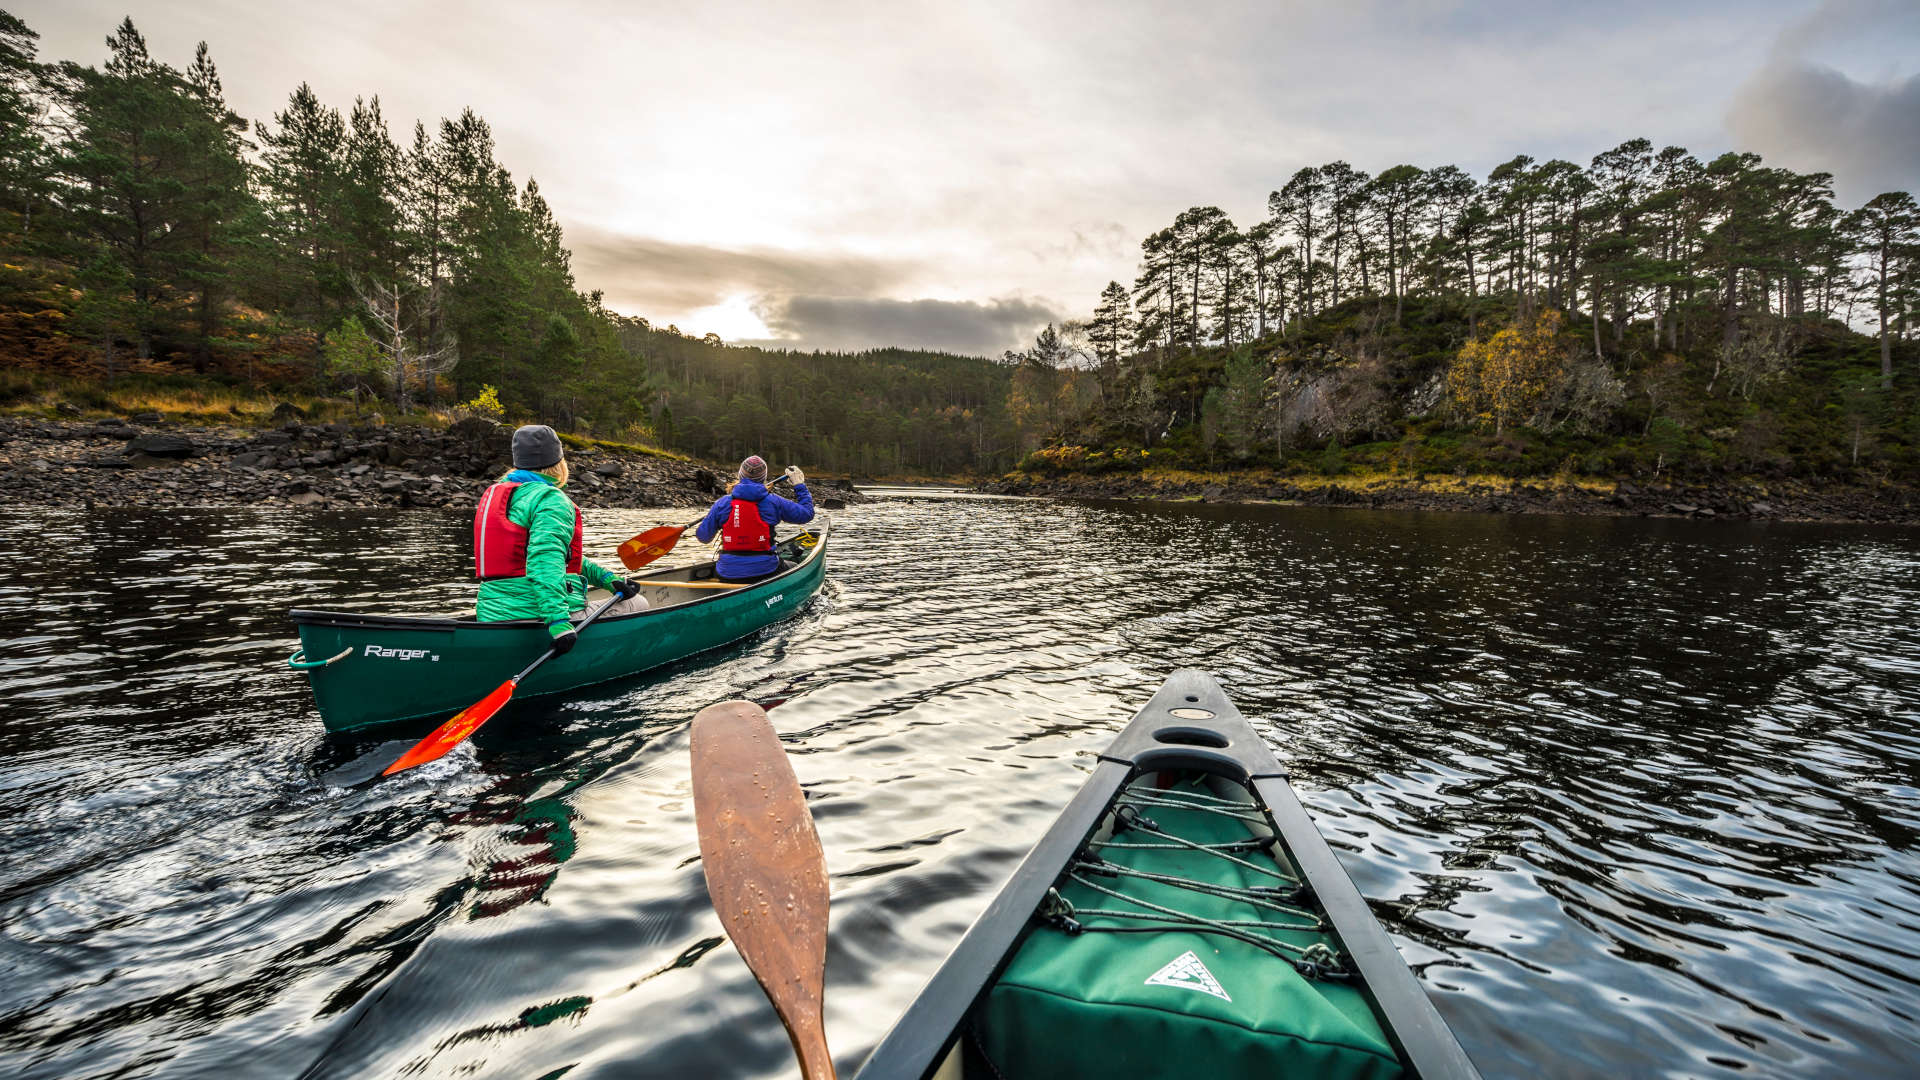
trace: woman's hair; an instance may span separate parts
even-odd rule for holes
[[[531,471],[554,480],[557,485],[565,486],[570,478],[570,471],[566,460],[564,457],[553,465]]]

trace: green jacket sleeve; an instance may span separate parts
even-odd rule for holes
[[[590,587],[608,589],[613,581],[618,580],[618,576],[590,559],[582,558],[582,576]]]
[[[556,486],[528,484],[519,489],[533,496],[535,502],[529,507],[526,578],[536,586],[539,610],[537,617],[548,624],[568,619],[571,609],[568,596],[566,567],[575,524],[575,512],[571,501]]]

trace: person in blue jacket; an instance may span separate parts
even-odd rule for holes
[[[779,573],[783,566],[774,550],[774,526],[782,521],[802,525],[812,520],[816,511],[801,468],[788,466],[784,475],[793,482],[793,501],[771,493],[766,484],[768,465],[760,456],[747,456],[739,468],[737,481],[730,493],[717,499],[694,532],[701,543],[710,543],[717,533],[721,540],[721,551],[716,564],[717,577],[723,582],[744,583],[762,580]]]

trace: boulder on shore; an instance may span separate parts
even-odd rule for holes
[[[234,504],[329,507],[458,507],[468,513],[487,481],[506,470],[511,429],[481,418],[452,431],[405,425],[315,425],[288,418],[274,430],[136,426],[124,423],[0,417],[0,481],[12,476],[15,496],[40,505],[91,504],[136,507]],[[594,510],[621,507],[705,507],[730,475],[666,456],[599,447],[576,464],[574,496]],[[63,474],[59,484],[44,481],[55,472]]]
[[[138,436],[128,441],[126,452],[130,454],[142,454],[158,458],[183,459],[192,455],[194,443],[185,436],[174,434],[148,433]]]
[[[457,421],[448,427],[447,433],[456,438],[471,441],[480,441],[501,430],[502,425],[484,417],[470,416]]]

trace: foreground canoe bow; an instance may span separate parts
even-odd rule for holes
[[[1418,1077],[1427,1080],[1472,1080],[1477,1072],[1298,801],[1276,759],[1210,677],[1198,671],[1178,671],[1099,759],[1094,773],[864,1065],[861,1080],[1190,1077]]]
[[[474,687],[491,686],[552,644],[546,628],[536,619],[481,623],[471,618],[427,618],[294,610],[301,648],[287,663],[307,674],[324,724],[330,732],[352,731],[390,722],[447,717],[473,703]],[[545,664],[518,687],[517,699],[557,693],[632,675],[738,640],[797,613],[824,584],[829,523],[824,513],[806,530],[780,543],[782,557],[795,565],[773,578],[736,588],[717,588],[713,561],[633,576],[650,605],[649,610],[603,618],[571,651]]]

